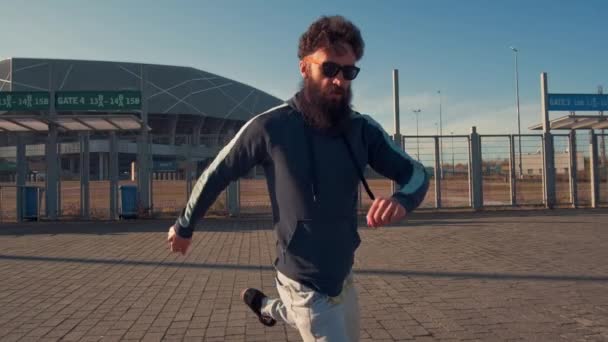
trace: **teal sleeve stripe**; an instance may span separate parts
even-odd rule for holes
[[[237,143],[242,134],[250,125],[254,121],[261,116],[272,112],[280,108],[287,106],[287,104],[282,104],[273,108],[272,108],[265,112],[257,115],[244,124],[231,141],[225,146],[221,150],[216,157],[199,178],[194,186],[183,214],[178,218],[178,222],[181,227],[188,227],[190,226],[192,214],[202,192],[204,188],[208,185],[209,177],[225,159],[226,157],[232,150]]]
[[[368,115],[362,115],[368,122],[378,128],[383,134],[385,140],[388,145],[393,150],[411,163],[413,170],[410,180],[406,182],[398,192],[408,195],[416,193],[419,190],[423,188],[426,182],[426,176],[424,166],[419,162],[412,158],[402,149],[398,147],[381,125],[374,120]]]

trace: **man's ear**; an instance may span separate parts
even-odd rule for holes
[[[308,65],[305,61],[301,60],[299,62],[299,67],[301,75],[305,80],[308,76],[307,70],[308,66]]]

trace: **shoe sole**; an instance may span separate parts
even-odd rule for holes
[[[246,292],[252,288],[247,288],[243,290],[242,290],[240,295],[241,299],[246,306],[257,316],[260,322],[261,323],[266,326],[271,327],[275,325],[276,324],[276,320],[275,320],[271,317],[267,316],[259,315],[245,302],[245,298],[244,297]]]

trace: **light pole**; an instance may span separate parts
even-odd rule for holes
[[[415,109],[411,111],[415,114],[416,118],[416,135],[417,153],[417,158],[418,162],[420,160],[419,155],[419,129],[418,120],[418,116],[421,111],[421,109]]]
[[[516,89],[516,103],[517,115],[518,135],[518,139],[519,161],[519,178],[523,178],[522,161],[521,138],[521,133],[520,112],[519,97],[518,74],[518,49],[512,46],[509,48],[514,52],[515,62]]]

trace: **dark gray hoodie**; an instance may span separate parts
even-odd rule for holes
[[[429,182],[423,165],[413,159],[397,146],[379,124],[368,116],[354,112],[341,132],[327,132],[316,129],[307,124],[299,108],[298,94],[286,103],[250,119],[223,149],[198,179],[187,204],[176,222],[178,227],[177,234],[187,238],[191,237],[196,223],[201,218],[228,184],[244,175],[255,165],[262,165],[265,171],[273,212],[273,220],[278,239],[277,244],[277,258],[273,266],[288,277],[329,296],[336,296],[341,292],[344,279],[350,273],[354,260],[354,253],[360,243],[357,227],[357,194],[360,170],[369,164],[374,170],[399,184],[400,189],[392,195],[410,214],[422,201],[427,191]]]

